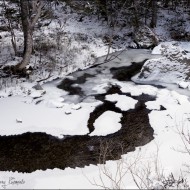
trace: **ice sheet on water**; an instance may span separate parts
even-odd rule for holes
[[[122,111],[126,111],[130,109],[134,109],[136,104],[138,101],[132,98],[125,95],[113,94],[111,95],[106,95],[106,100],[113,102],[117,102],[116,105],[116,107],[120,108]]]
[[[108,56],[108,60],[110,59],[111,60],[102,64],[99,63],[105,62],[104,61],[106,57],[107,59],[107,56],[104,56],[97,59],[97,63],[96,64],[101,64],[97,66],[90,68],[91,69],[80,71],[78,71],[72,74],[70,78],[76,83],[71,86],[75,86],[80,87],[84,97],[102,93],[105,93],[106,91],[111,85],[120,83],[116,80],[117,79],[113,79],[113,75],[110,70],[112,68],[120,67],[129,66],[134,62],[141,62],[147,59],[154,58],[158,56],[156,55],[151,55],[149,50],[140,49],[136,50],[132,49],[122,51],[113,53]],[[73,102],[78,103],[82,100],[81,99],[79,94],[78,99],[77,101],[77,95],[71,96],[66,95],[68,97],[64,97],[66,102],[70,102],[75,101]],[[124,91],[125,87],[124,83],[121,83],[121,84]],[[135,89],[133,93],[135,93],[135,91],[140,91],[135,88]],[[151,94],[150,91],[149,94]],[[127,86],[126,89],[128,88]],[[73,98],[75,97],[76,99]]]
[[[102,115],[97,118],[94,124],[95,130],[89,135],[92,136],[97,136],[95,135],[102,136],[106,136],[106,135],[114,133],[120,130],[121,126],[120,119],[121,121],[122,114],[111,111],[107,111],[102,114]]]

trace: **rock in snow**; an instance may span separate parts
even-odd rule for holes
[[[37,85],[36,83],[36,85],[31,88],[34,88],[36,90],[43,90],[42,86],[38,83]]]
[[[77,110],[81,109],[81,105],[77,104],[73,106],[72,107],[73,110]]]
[[[179,82],[178,84],[179,88],[183,88],[184,89],[188,88],[188,87],[190,84],[189,82],[181,81],[183,82]]]
[[[144,25],[139,27],[138,27],[136,31],[135,29],[134,36],[134,40],[137,44],[139,47],[144,48],[148,48],[153,47],[157,45],[159,40],[158,41],[158,37],[156,35],[148,26]]]
[[[190,53],[185,53],[190,47],[189,43],[183,42],[162,42],[156,47],[154,49],[152,53],[155,54],[160,54],[163,56],[160,58],[147,60],[145,64],[143,66],[138,76],[138,80],[143,81],[156,81],[166,83],[172,83],[176,84],[181,88],[189,88],[190,80],[190,63],[189,65],[190,57]]]
[[[65,112],[66,116],[67,115],[71,114],[71,112],[72,111],[68,110],[66,111]]]
[[[22,123],[22,119],[18,118],[16,120],[17,123]]]

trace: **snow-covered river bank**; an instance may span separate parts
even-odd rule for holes
[[[140,178],[144,179],[149,187],[155,187],[155,185],[162,185],[162,174],[167,177],[171,173],[178,177],[181,171],[185,171],[184,164],[187,164],[190,159],[190,155],[183,154],[176,150],[184,147],[180,136],[177,132],[183,128],[184,130],[188,129],[190,122],[190,103],[187,96],[179,94],[175,91],[148,85],[138,85],[130,81],[130,77],[134,75],[141,68],[143,60],[161,57],[158,55],[151,55],[149,51],[145,50],[128,50],[110,55],[115,58],[110,62],[95,66],[86,70],[76,72],[68,76],[62,81],[58,80],[43,85],[43,90],[36,91],[34,90],[26,97],[9,97],[0,99],[0,116],[0,135],[5,137],[0,137],[0,156],[0,168],[5,171],[0,172],[0,187],[14,188],[97,188],[98,185],[113,188],[113,181],[108,177],[112,176],[115,180],[119,180],[120,173],[124,174],[121,186],[127,188],[137,188],[134,179],[141,183]],[[90,165],[82,169],[78,168],[75,169],[67,168],[63,170],[53,168],[60,168],[71,167],[86,165],[85,159],[89,161],[89,164],[97,164],[99,157],[96,157],[98,152],[104,151],[105,146],[110,139],[111,152],[108,152],[108,160],[115,159],[123,153],[122,159],[118,158],[118,161],[107,161],[105,166],[109,172],[109,176],[105,175],[104,168],[100,165]],[[34,173],[9,172],[5,170],[17,170]],[[11,177],[13,181],[22,181],[22,183],[9,183]],[[159,171],[155,171],[156,165],[162,165],[159,169]],[[189,179],[188,174],[184,172],[183,175]],[[35,170],[37,169],[49,169],[45,171]],[[144,172],[149,170],[151,171],[149,174]],[[133,62],[142,62],[137,65]],[[102,62],[103,57],[97,61]],[[137,178],[136,173],[141,176]],[[120,168],[118,173],[118,163]],[[51,137],[45,134],[53,135]],[[134,152],[126,153],[133,150]],[[67,144],[63,143],[67,140]],[[155,166],[155,159],[157,162]],[[58,139],[53,136],[59,137]],[[25,134],[27,132],[33,132]]]

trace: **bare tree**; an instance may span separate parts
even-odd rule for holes
[[[22,25],[24,36],[24,47],[23,58],[22,62],[17,65],[18,70],[21,70],[27,66],[30,61],[31,56],[33,47],[33,34],[35,25],[40,17],[42,9],[44,5],[44,1],[34,0],[33,1],[27,0],[20,0],[19,2],[21,14]]]
[[[155,140],[155,149],[157,150],[147,157],[146,149],[142,150],[141,148],[137,149],[135,154],[131,156],[121,157],[116,157],[112,155],[114,146],[118,146],[109,141],[100,144],[100,149],[98,171],[98,178],[91,179],[82,171],[84,175],[89,182],[91,184],[97,187],[105,189],[126,189],[127,181],[131,177],[137,189],[189,189],[189,185],[187,180],[183,174],[183,172],[177,179],[171,172],[169,175],[165,175],[163,166],[159,157],[160,146]],[[115,161],[115,165],[113,171],[106,163],[107,157],[112,156],[118,161]],[[184,140],[189,142],[189,132],[185,138],[180,130],[180,134]],[[122,153],[124,148],[123,144],[118,145],[121,149]]]

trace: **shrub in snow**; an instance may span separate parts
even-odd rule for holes
[[[171,37],[173,40],[188,41],[189,41],[190,37],[190,33],[188,27],[188,21],[186,20],[186,16],[188,16],[184,14],[180,14],[179,12],[176,12],[176,16],[170,19],[172,20],[168,21],[170,22],[168,26],[169,26],[169,29]]]
[[[163,188],[161,189],[188,189],[190,188],[188,184],[186,179],[182,177],[180,177],[177,179],[174,177],[172,173],[171,173],[168,177],[163,179],[162,182],[162,186]],[[155,186],[154,189],[159,189],[155,187],[157,186]]]

